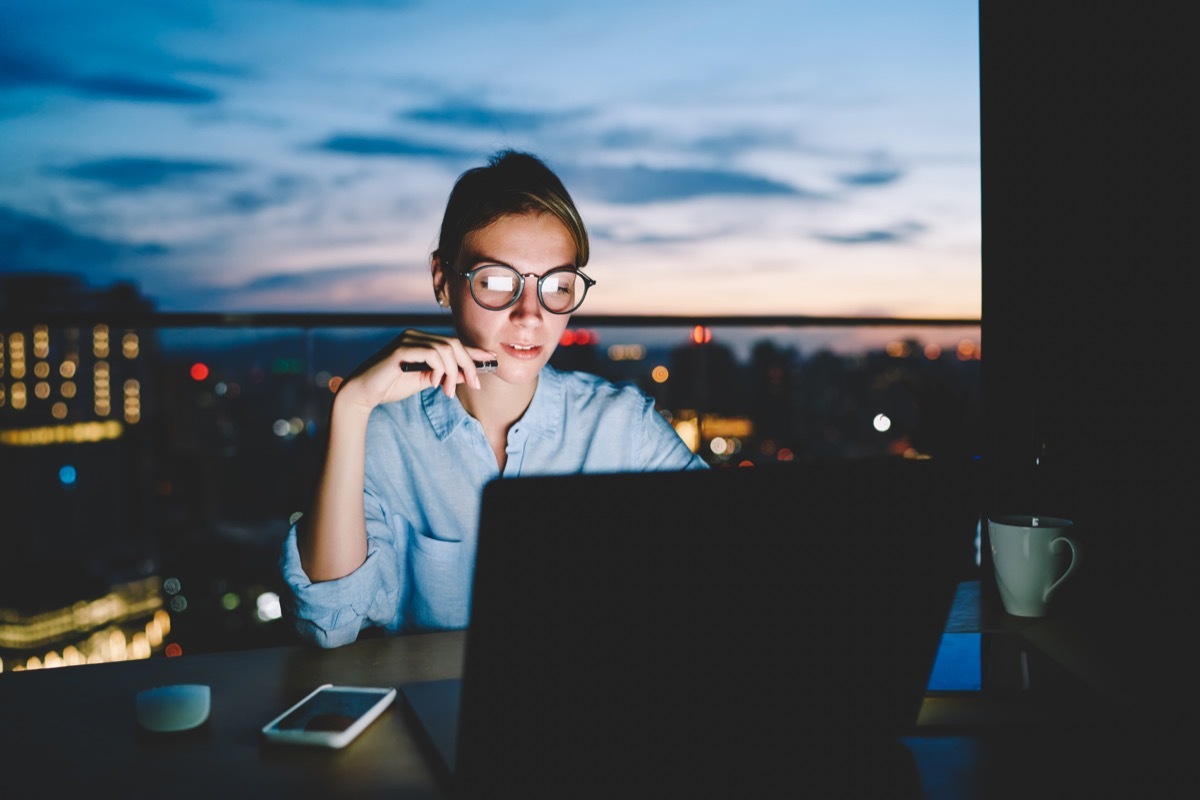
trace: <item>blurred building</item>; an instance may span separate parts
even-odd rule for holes
[[[169,628],[157,579],[150,514],[152,411],[146,403],[156,350],[153,337],[132,327],[116,327],[100,322],[78,324],[75,319],[104,319],[101,312],[143,312],[150,306],[129,284],[95,291],[69,275],[0,275],[0,658],[7,669],[30,662],[80,663],[150,653]],[[31,307],[44,316],[31,320],[21,311]]]

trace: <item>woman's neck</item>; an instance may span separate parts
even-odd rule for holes
[[[466,411],[479,421],[495,457],[499,471],[503,475],[507,462],[507,435],[510,428],[523,415],[530,404],[537,386],[536,380],[530,384],[514,385],[505,383],[493,376],[482,376],[483,388],[478,390],[472,389],[463,384],[458,387],[457,394]]]
[[[501,431],[505,433],[525,412],[533,398],[537,385],[537,380],[527,384],[516,385],[505,383],[495,376],[481,375],[482,388],[477,390],[460,383],[457,389],[457,396],[467,412],[478,420],[487,431]]]

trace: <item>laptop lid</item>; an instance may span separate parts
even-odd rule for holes
[[[710,789],[722,782],[744,789],[750,777],[771,781],[848,770],[847,754],[894,742],[915,723],[956,584],[973,560],[974,521],[964,498],[963,470],[931,461],[871,459],[687,472],[549,476],[497,480],[485,486],[462,686],[402,687],[411,707],[437,705],[419,694],[430,691],[459,706],[457,726],[428,732],[442,741],[453,786],[461,796],[479,796],[500,787],[538,795]]]

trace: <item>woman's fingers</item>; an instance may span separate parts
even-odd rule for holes
[[[493,353],[477,348],[468,348],[457,337],[446,337],[415,330],[408,330],[399,338],[399,346],[393,351],[401,365],[401,372],[417,371],[422,387],[440,385],[447,396],[452,396],[458,384],[464,382],[477,389],[481,387],[475,360],[487,360],[496,358]],[[420,369],[419,364],[425,364],[425,369]]]

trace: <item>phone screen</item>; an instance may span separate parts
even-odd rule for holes
[[[324,688],[280,719],[276,727],[283,731],[339,732],[346,730],[359,718],[379,702],[383,693],[334,688]]]
[[[395,687],[340,686],[331,684],[323,684],[262,728],[262,733],[270,741],[289,744],[299,744],[341,748],[354,739],[391,704],[397,695]]]

